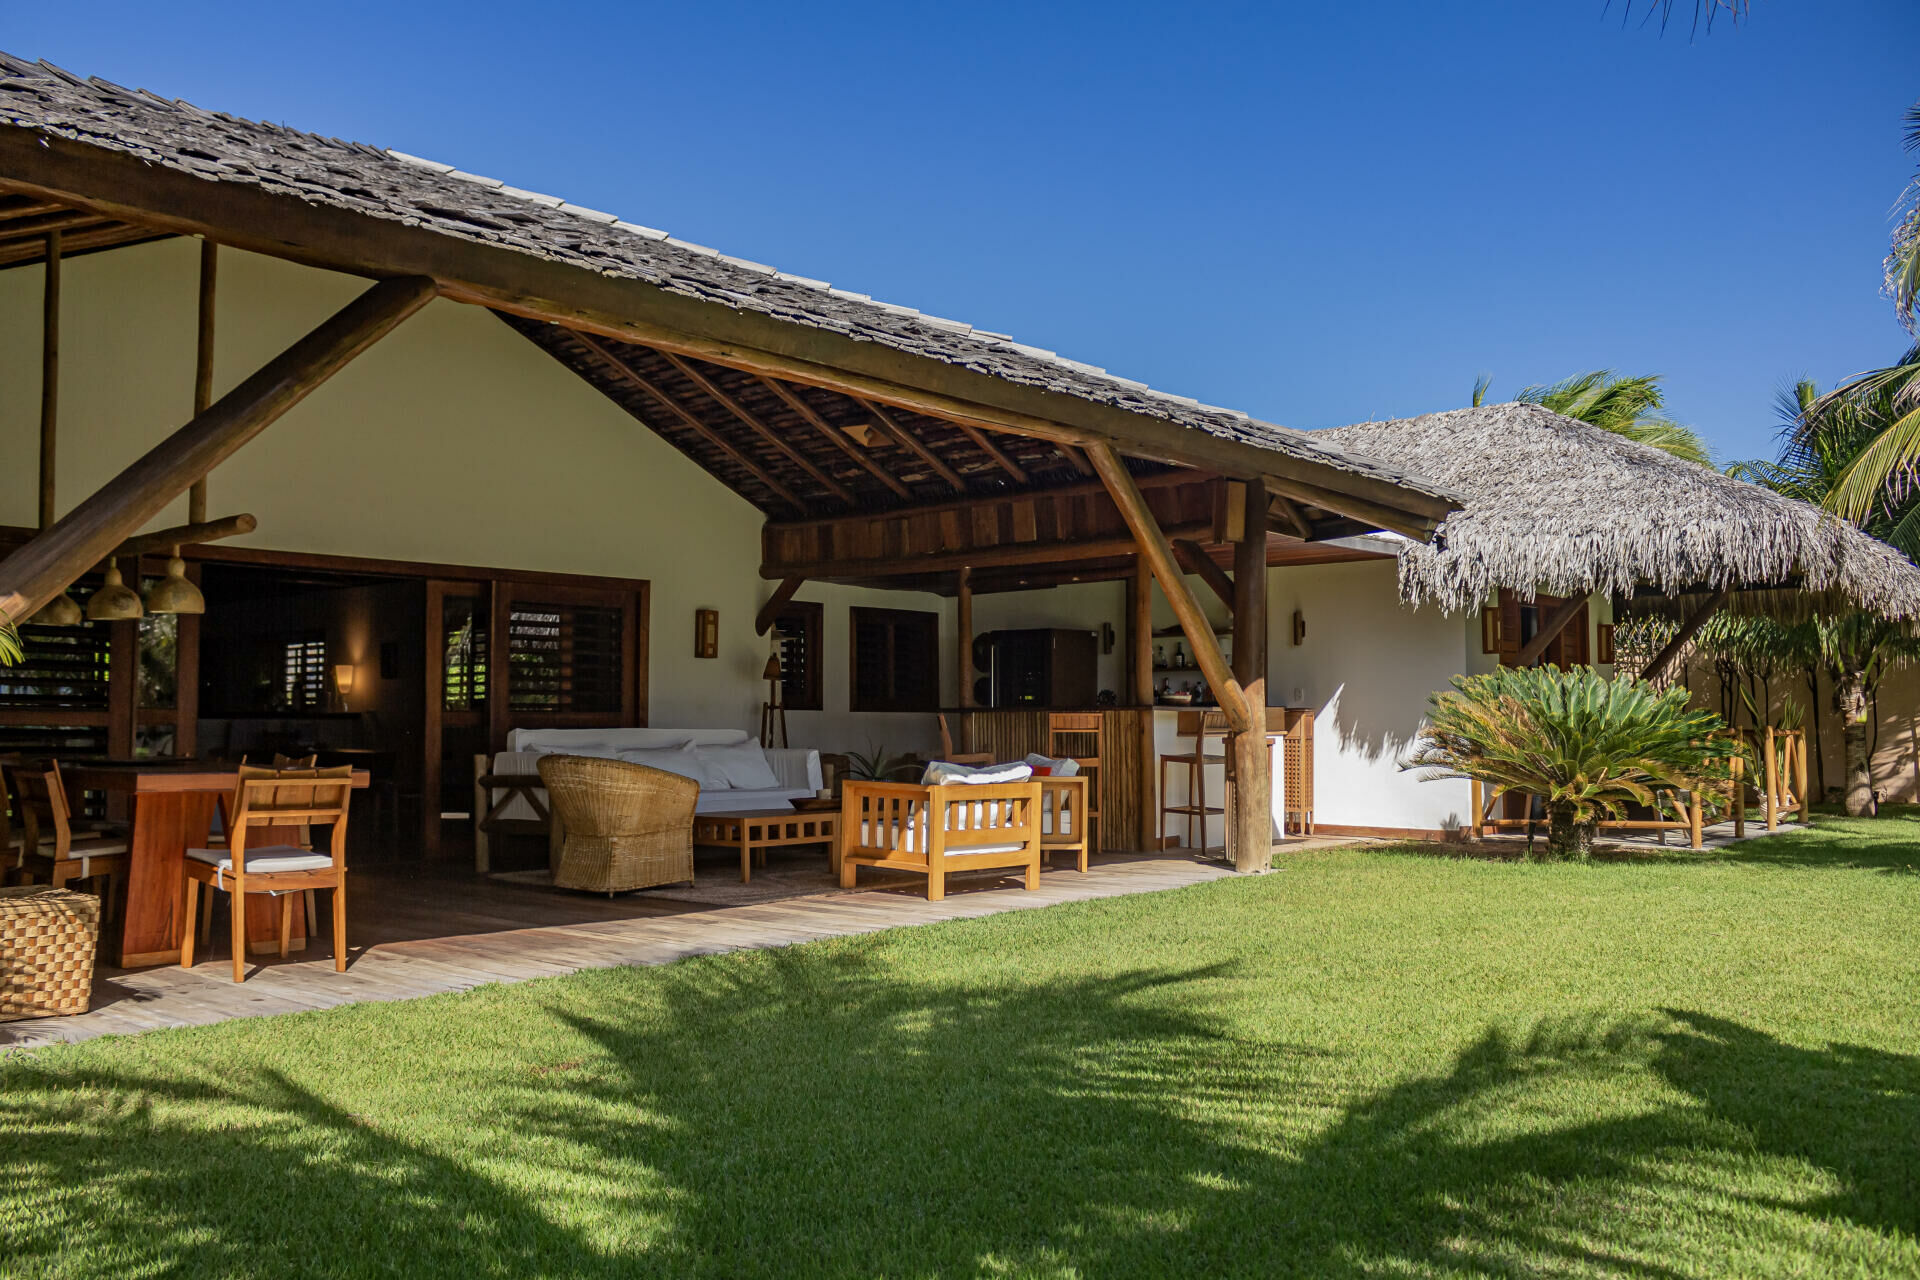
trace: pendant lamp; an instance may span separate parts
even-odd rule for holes
[[[199,588],[186,577],[184,562],[176,546],[168,563],[165,577],[150,588],[145,596],[145,606],[148,612],[156,614],[204,614],[206,610],[205,600]]]
[[[86,618],[80,604],[64,591],[51,599],[27,620],[33,625],[70,627],[81,624]]]
[[[109,559],[103,584],[91,597],[86,607],[86,617],[93,621],[117,621],[140,619],[144,611],[139,595],[125,585],[115,559]]]

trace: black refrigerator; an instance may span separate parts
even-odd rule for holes
[[[975,664],[980,673],[975,700],[990,707],[1092,708],[1097,690],[1097,638],[1093,632],[1064,629],[1018,629],[984,633],[975,640]]]

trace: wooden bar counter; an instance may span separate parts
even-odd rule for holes
[[[130,968],[178,962],[184,919],[184,865],[186,849],[206,846],[219,798],[233,792],[237,770],[199,761],[77,764],[62,770],[67,786],[74,791],[96,790],[125,798],[130,809],[130,869],[124,916],[117,948],[118,965]],[[278,908],[269,895],[250,895],[246,905],[249,951],[278,949]],[[249,837],[250,846],[298,843],[299,829],[258,828]],[[294,911],[293,947],[305,947],[305,912]],[[367,771],[357,769],[351,778],[354,789],[368,786]]]

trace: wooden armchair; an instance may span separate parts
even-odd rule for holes
[[[1007,867],[1025,868],[1025,889],[1038,889],[1043,850],[1040,780],[1015,783],[923,785],[848,781],[843,790],[837,861],[842,888],[854,887],[857,868],[862,865],[911,871],[927,876],[929,901],[943,900],[948,873]]]
[[[693,880],[693,825],[700,784],[683,776],[637,764],[602,758],[552,754],[539,758],[537,780],[551,799],[559,848],[553,874],[554,886],[608,894]]]
[[[1036,778],[1041,790],[1042,857],[1048,860],[1056,853],[1065,852],[1077,859],[1078,871],[1087,873],[1093,825],[1089,809],[1089,779],[1083,775],[1070,776],[1048,776]]]

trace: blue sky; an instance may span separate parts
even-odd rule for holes
[[[410,151],[596,207],[750,258],[1016,336],[1165,388],[1304,428],[1463,405],[1478,372],[1494,375],[1494,398],[1589,367],[1665,374],[1672,408],[1728,459],[1772,452],[1774,392],[1796,376],[1832,380],[1896,357],[1906,341],[1878,287],[1891,206],[1916,163],[1900,151],[1900,114],[1920,93],[1920,5],[1910,0],[1755,0],[1750,22],[1697,40],[1604,16],[1604,0],[1382,0],[1251,6],[911,4],[354,3],[37,6],[0,15],[0,47],[208,106]]]

